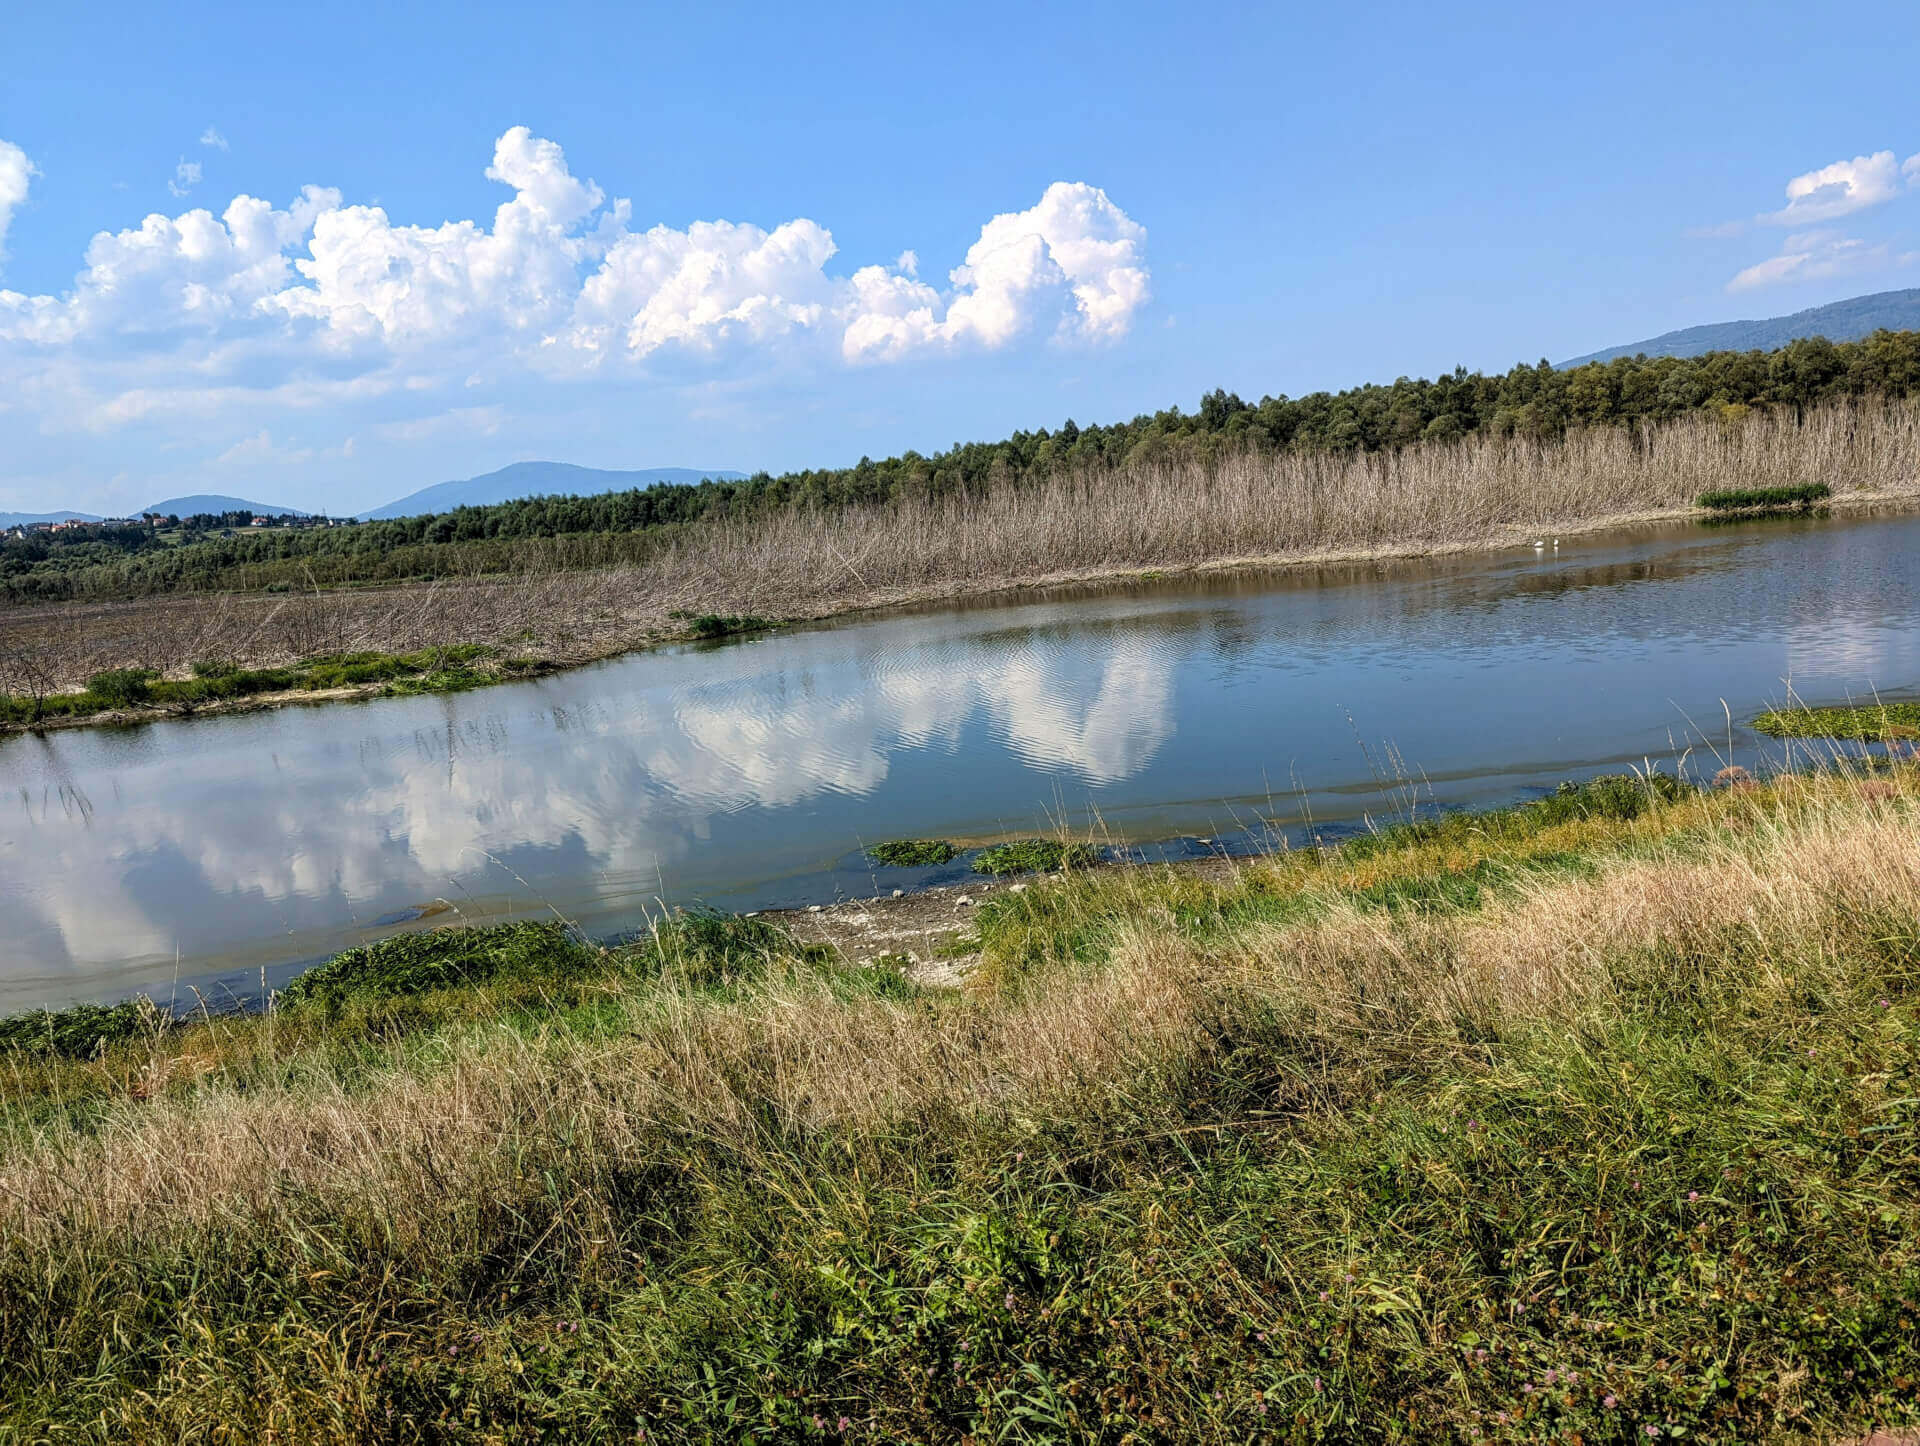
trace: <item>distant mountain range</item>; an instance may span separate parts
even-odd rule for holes
[[[230,496],[214,494],[195,494],[168,499],[152,504],[140,511],[165,516],[178,516],[184,518],[197,515],[244,511],[263,516],[309,516],[300,510],[277,505],[254,502]]]
[[[1920,288],[1860,296],[1780,317],[1694,326],[1631,344],[1617,346],[1557,363],[1560,369],[1636,355],[1691,357],[1718,350],[1773,350],[1795,340],[1818,336],[1836,342],[1859,340],[1878,330],[1920,330]]]
[[[461,506],[480,506],[546,495],[590,496],[665,483],[696,483],[704,479],[739,480],[746,474],[716,469],[660,468],[633,470],[604,470],[556,462],[530,461],[516,463],[474,478],[446,482],[424,488],[374,510],[358,514],[362,519],[377,520],[446,512]]]
[[[512,464],[482,476],[432,485],[358,516],[365,521],[447,512],[461,506],[479,506],[549,495],[590,496],[666,483],[693,484],[707,479],[740,480],[747,474],[721,469],[661,468],[630,470],[596,469],[564,463],[531,461]],[[196,494],[161,500],[137,512],[184,517],[244,511],[260,516],[301,517],[311,515],[298,509],[219,494]],[[96,515],[70,511],[40,513],[0,512],[0,528],[68,520],[101,521]]]
[[[94,515],[68,511],[45,513],[0,512],[0,528],[74,520],[91,522],[101,520]]]

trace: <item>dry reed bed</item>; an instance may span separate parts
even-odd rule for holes
[[[326,652],[481,642],[566,663],[602,657],[676,634],[673,611],[809,618],[860,608],[1151,569],[1420,553],[1498,545],[1544,532],[1683,511],[1703,490],[1828,482],[1837,498],[1920,496],[1920,401],[1818,408],[1797,422],[1789,415],[1754,414],[1734,423],[1698,414],[1653,427],[1587,429],[1555,443],[1484,437],[1375,455],[1251,454],[1059,476],[1038,484],[992,486],[982,493],[832,512],[797,509],[699,528],[644,565],[298,595],[181,596],[0,611],[0,660],[31,650],[49,661],[69,688],[102,668],[137,665],[176,673],[198,657],[267,666]]]
[[[1910,798],[1888,786],[1787,786],[1778,802],[1731,816],[1732,827],[1605,863],[1591,878],[1523,874],[1516,893],[1473,914],[1366,913],[1336,903],[1305,925],[1247,931],[1208,951],[1152,916],[1150,874],[1107,968],[1054,974],[1030,990],[933,1011],[879,1000],[839,1001],[803,971],[780,975],[736,1004],[670,994],[634,1004],[625,1036],[591,1043],[564,1030],[484,1025],[350,1090],[316,1057],[288,1060],[280,1087],[116,1103],[92,1128],[11,1120],[0,1143],[0,1235],[11,1250],[54,1259],[103,1241],[163,1243],[211,1230],[282,1236],[324,1219],[413,1252],[453,1249],[473,1202],[513,1198],[556,1150],[599,1171],[635,1170],[667,1159],[690,1138],[751,1154],[765,1129],[919,1134],[1137,1106],[1143,1112],[1249,1018],[1285,1019],[1297,1052],[1298,1108],[1313,1107],[1315,1070],[1328,1058],[1461,1058],[1462,1041],[1544,1022],[1563,1028],[1591,1010],[1618,1014],[1640,959],[1741,955],[1755,1001],[1823,987],[1818,971],[1920,909],[1920,842]],[[613,1201],[582,1197],[576,1228],[590,1238]]]

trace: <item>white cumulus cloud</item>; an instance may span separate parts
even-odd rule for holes
[[[13,211],[27,200],[31,178],[38,173],[22,149],[12,143],[0,139],[0,263],[6,259],[6,242]]]
[[[1760,219],[1776,224],[1798,225],[1835,219],[1891,200],[1900,190],[1902,168],[1890,149],[1841,161],[1792,178],[1786,185],[1787,206]],[[1909,176],[1914,173],[1916,156],[1906,163]]]
[[[204,147],[215,149],[225,152],[230,150],[229,142],[217,128],[210,124],[205,129],[199,139],[199,144]]]
[[[1780,254],[1743,269],[1728,284],[1728,291],[1737,292],[1775,285],[1843,276],[1884,267],[1889,261],[1888,247],[1845,236],[1831,229],[1816,229],[1787,236]]]
[[[202,178],[203,171],[200,163],[187,161],[183,158],[176,166],[174,176],[168,181],[168,191],[177,198],[183,198],[189,194],[193,187],[199,184]]]
[[[836,269],[837,244],[826,226],[804,216],[770,226],[724,219],[632,229],[632,204],[573,174],[560,145],[515,126],[499,137],[485,175],[511,192],[490,218],[419,225],[399,221],[382,205],[348,204],[339,191],[310,185],[285,208],[242,194],[219,213],[201,207],[94,236],[72,288],[56,296],[0,291],[0,383],[32,375],[30,402],[57,431],[60,421],[101,428],[169,413],[209,413],[250,392],[287,405],[311,405],[331,391],[365,396],[511,382],[515,376],[638,376],[685,356],[700,364],[786,347],[816,364],[893,362],[921,352],[1002,348],[1029,334],[1084,345],[1120,339],[1151,296],[1144,229],[1094,185],[1055,182],[1030,209],[993,216],[940,288],[920,278],[921,258],[909,249],[889,264]],[[24,194],[30,168],[16,147],[0,147],[0,225]],[[198,163],[181,161],[173,185],[182,191],[201,181]]]
[[[117,465],[126,446],[175,468],[331,463],[349,434],[384,454],[503,432],[513,417],[552,418],[567,391],[593,407],[622,387],[721,389],[733,396],[789,387],[793,377],[1033,345],[1102,346],[1124,337],[1150,299],[1145,229],[1096,185],[1059,181],[1030,206],[987,218],[964,255],[936,266],[923,246],[874,265],[846,262],[822,221],[718,219],[635,227],[633,204],[572,171],[560,144],[515,126],[499,136],[484,174],[503,189],[492,214],[420,224],[406,217],[404,198],[374,204],[316,184],[279,203],[247,194],[95,234],[70,284],[56,291],[0,290],[0,458],[0,490],[47,492],[49,476],[83,454]],[[18,148],[0,142],[0,241],[36,173]],[[175,187],[205,186],[196,163],[182,160]]]

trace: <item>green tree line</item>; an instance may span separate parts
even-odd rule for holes
[[[0,543],[0,596],[15,602],[263,585],[271,579],[329,584],[511,570],[529,558],[525,540],[579,538],[574,547],[533,550],[585,565],[639,559],[680,527],[788,506],[834,508],[967,491],[1048,476],[1061,469],[1109,470],[1244,451],[1373,451],[1482,435],[1552,439],[1573,428],[1658,422],[1705,409],[1763,408],[1793,412],[1833,400],[1920,396],[1920,332],[1881,331],[1857,342],[1802,339],[1774,351],[1716,352],[1690,358],[1636,356],[1560,370],[1543,361],[1497,374],[1470,371],[1248,402],[1224,389],[1207,393],[1193,412],[1175,407],[1116,423],[1020,431],[1001,441],[962,443],[928,456],[915,451],[850,466],[652,487],[588,497],[550,496],[325,530],[244,529],[245,517],[187,518],[174,539],[161,543],[145,528],[91,528]]]

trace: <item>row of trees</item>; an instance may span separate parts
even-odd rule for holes
[[[1656,422],[1703,409],[1803,409],[1834,399],[1920,396],[1920,332],[1879,332],[1857,343],[1804,339],[1772,352],[1716,352],[1693,358],[1636,356],[1560,370],[1543,361],[1497,374],[1467,372],[1251,402],[1220,389],[1207,394],[1192,413],[1175,408],[1111,424],[1017,432],[999,443],[964,443],[928,456],[915,452],[849,467],[640,489],[591,497],[543,497],[424,516],[310,531],[260,530],[214,535],[225,519],[191,519],[185,543],[164,549],[102,536],[66,556],[60,543],[43,553],[0,547],[0,585],[13,600],[100,594],[106,561],[118,567],[112,587],[134,593],[220,585],[238,569],[297,558],[377,557],[425,545],[657,530],[796,504],[829,508],[1014,483],[1069,467],[1122,471],[1129,466],[1243,450],[1378,450],[1487,434],[1553,439],[1571,428]],[[329,576],[355,576],[353,566],[333,566]]]

